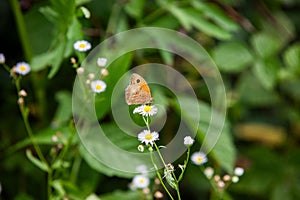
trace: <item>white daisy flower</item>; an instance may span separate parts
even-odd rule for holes
[[[232,180],[233,183],[237,183],[239,181],[239,177],[237,176],[233,176],[231,180]]]
[[[133,187],[141,189],[145,188],[149,186],[150,181],[148,177],[144,175],[136,175],[133,179],[132,181]]]
[[[151,146],[153,146],[153,142],[159,139],[159,135],[158,133],[154,131],[155,132],[150,132],[149,130],[146,130],[142,131],[142,132],[138,134],[138,140],[141,141],[141,142],[147,144],[145,145],[151,144]]]
[[[107,61],[107,59],[105,58],[98,58],[97,61],[97,65],[101,67],[104,67],[106,65]]]
[[[100,80],[96,80],[94,81],[91,82],[91,87],[93,91],[93,92],[98,93],[104,92],[106,88],[106,83],[104,81]]]
[[[5,57],[3,53],[0,53],[0,64],[6,63],[5,62]]]
[[[184,145],[188,147],[192,146],[194,142],[194,139],[189,136],[186,136],[184,139]]]
[[[214,173],[214,169],[212,167],[208,167],[206,168],[205,168],[204,172],[205,176],[209,179],[211,179]]]
[[[244,169],[240,167],[236,167],[234,170],[234,175],[238,176],[242,176],[244,173]]]
[[[153,106],[146,105],[142,105],[134,109],[133,114],[137,114],[136,113],[140,114],[144,116],[152,116],[156,114],[157,114],[157,107]]]
[[[28,63],[24,62],[20,62],[16,64],[15,72],[22,75],[25,75],[29,73],[31,69]]]
[[[87,51],[91,49],[91,45],[88,41],[82,40],[78,40],[80,41],[76,41],[74,44],[74,49],[79,50],[77,51],[83,52]]]
[[[191,158],[192,162],[196,165],[201,165],[207,162],[207,159],[206,154],[205,154],[202,152],[196,152],[192,154]]]

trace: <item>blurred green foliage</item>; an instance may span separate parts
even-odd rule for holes
[[[183,32],[197,41],[207,50],[219,68],[226,88],[227,100],[227,118],[223,132],[216,146],[209,156],[210,164],[220,171],[230,173],[235,165],[242,166],[246,172],[239,182],[228,189],[224,199],[300,199],[300,145],[300,51],[299,34],[300,30],[299,15],[300,2],[296,0],[279,0],[275,1],[263,0],[253,1],[231,0],[215,0],[209,1],[191,0],[50,0],[21,1],[5,0],[0,2],[1,19],[0,24],[1,52],[6,56],[6,63],[11,66],[22,59],[30,63],[33,72],[22,80],[22,85],[27,91],[26,101],[30,109],[30,119],[35,135],[35,142],[41,145],[43,152],[50,161],[57,150],[57,144],[66,142],[73,134],[70,122],[72,118],[71,96],[73,83],[76,73],[69,60],[72,56],[77,57],[79,64],[84,58],[73,50],[73,42],[84,38],[95,46],[110,36],[123,31],[139,27],[162,27]],[[45,199],[47,195],[46,187],[47,177],[41,169],[47,170],[36,158],[30,141],[25,130],[20,113],[17,107],[17,96],[8,73],[1,67],[0,76],[1,88],[3,92],[1,96],[1,114],[2,112],[0,147],[1,155],[0,181],[2,188],[0,199]],[[142,194],[128,189],[130,175],[118,172],[96,162],[74,136],[64,158],[51,164],[55,171],[52,185],[53,191],[53,199],[121,199],[140,199]],[[165,51],[157,52],[137,51],[125,55],[113,63],[105,80],[108,85],[114,86],[119,78],[132,66],[154,61],[170,65],[183,74],[193,86],[199,98],[200,111],[204,118],[200,123],[196,144],[193,150],[197,150],[207,129],[211,113],[209,106],[209,95],[203,79],[183,60]],[[135,140],[115,134],[117,130],[110,112],[110,95],[96,100],[97,115],[108,131],[111,140],[125,149],[135,149],[138,144]],[[195,166],[189,165],[182,186],[183,199],[209,199],[210,193],[208,182]],[[173,114],[168,117],[168,124],[163,131],[171,134],[182,114],[188,125],[193,127],[189,120],[195,113],[179,109],[174,98],[158,88],[154,91]],[[90,11],[92,17],[86,20],[82,5]],[[62,135],[57,142],[53,142],[53,135]],[[25,31],[19,27],[23,20]],[[190,102],[189,97],[185,97],[186,105]],[[13,6],[20,5],[19,16],[18,10]],[[113,93],[111,87],[106,94]],[[114,152],[108,152],[113,158]],[[161,141],[168,141],[167,137]]]

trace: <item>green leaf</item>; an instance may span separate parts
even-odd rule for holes
[[[98,133],[94,134],[89,133],[89,137],[84,139],[84,145],[87,147],[93,147],[93,151],[94,155],[88,150],[84,147],[80,145],[80,152],[83,157],[90,167],[108,176],[115,176],[128,178],[132,178],[135,174],[133,173],[129,173],[125,171],[121,171],[105,165],[101,162],[102,156],[107,158],[102,159],[110,158],[111,162],[121,163],[124,169],[133,163],[145,163],[137,157],[130,156],[126,157],[120,157],[119,148],[123,149],[130,152],[137,152],[137,147],[139,144],[137,138],[129,136],[125,133],[120,130],[117,125],[113,124],[102,124],[101,127],[106,137],[110,140],[112,145],[117,146],[117,148],[109,148],[111,146],[99,145]],[[95,152],[100,152],[97,155],[97,160],[95,157]]]
[[[279,96],[275,93],[273,91],[267,90],[263,87],[258,79],[250,72],[244,72],[239,78],[237,85],[237,91],[239,96],[242,103],[251,105],[256,106],[268,106],[276,104],[279,102]]]
[[[40,169],[43,171],[48,172],[48,167],[47,163],[45,163],[41,161],[32,155],[32,154],[31,150],[27,149],[26,151],[26,155],[29,160]]]
[[[293,72],[300,72],[300,43],[296,43],[288,48],[284,53],[284,62],[288,69],[289,70]]]
[[[54,54],[55,54],[55,58],[56,59],[52,60],[51,69],[48,75],[48,78],[53,78],[54,76],[58,71],[60,67],[63,60],[64,53],[66,44],[65,42],[61,42],[57,48],[56,47]]]
[[[221,27],[229,31],[237,31],[239,28],[239,26],[225,13],[218,7],[214,4],[211,3],[194,0],[192,2],[192,5],[198,10],[202,12],[205,17],[210,19],[212,20]]]
[[[115,200],[119,199],[126,200],[139,200],[144,198],[144,194],[141,191],[137,190],[135,191],[130,191],[126,192],[122,191],[115,191],[111,193],[102,195],[100,197],[101,200]]]
[[[212,156],[223,168],[229,172],[232,172],[235,164],[236,156],[236,151],[233,143],[228,121],[226,121],[223,129],[216,143],[211,152],[210,152]],[[198,117],[194,115],[201,115],[197,132],[197,136],[198,141],[203,141],[204,138],[210,124],[211,116],[211,112],[210,108],[206,103],[199,101],[200,113],[195,112],[185,107],[185,109],[181,109],[182,116],[183,120],[187,123],[191,130],[195,129],[196,124],[193,123],[194,119]],[[194,105],[194,100],[187,96],[181,96],[180,98],[182,102],[186,105]],[[173,102],[172,105],[174,105],[177,112],[181,110],[177,103]]]
[[[291,98],[299,102],[300,102],[300,92],[299,87],[300,81],[299,76],[297,79],[293,79],[289,80],[286,81],[281,83],[280,87],[289,97],[290,98]]]
[[[192,24],[190,20],[191,17],[183,10],[174,5],[169,5],[167,8],[170,13],[174,15],[184,28],[189,31],[192,29]]]
[[[145,0],[130,0],[129,3],[126,4],[125,7],[126,12],[131,16],[137,19],[138,19],[142,17],[143,11]]]
[[[270,59],[261,60],[257,61],[254,66],[253,70],[255,75],[258,79],[264,88],[268,89],[268,90],[273,88],[275,85],[278,78],[278,74],[280,67],[279,61],[276,60],[276,58],[268,58]]]
[[[223,40],[227,40],[231,38],[231,34],[230,33],[219,26],[213,23],[206,19],[205,18],[203,15],[194,9],[186,8],[188,9],[182,9],[182,11],[186,17],[190,25],[191,23],[192,25],[192,26],[210,36]]]
[[[283,43],[283,41],[277,36],[276,35],[265,32],[261,32],[252,36],[251,41],[253,47],[255,51],[259,56],[263,58],[267,58],[277,54],[282,47]]]
[[[69,120],[71,119],[72,115],[72,98],[70,92],[64,91],[60,91],[55,94],[55,98],[57,102],[58,100],[58,107],[54,116],[53,122],[54,122],[56,126],[60,127],[62,125],[66,125]]]
[[[239,72],[243,70],[250,65],[253,61],[253,57],[251,53],[245,45],[241,43],[237,42],[229,42],[227,43],[223,43],[218,46],[213,52],[213,57],[217,65],[221,71],[234,73],[232,72]]]

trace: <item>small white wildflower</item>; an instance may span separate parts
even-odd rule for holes
[[[196,152],[192,154],[191,158],[192,162],[196,165],[201,165],[207,162],[207,159],[206,154],[205,154],[202,152]]]
[[[234,175],[238,176],[242,176],[244,173],[244,169],[240,167],[236,167],[234,170]]]
[[[133,114],[137,114],[136,113],[140,114],[144,116],[152,116],[156,114],[157,114],[157,108],[156,106],[142,105],[140,106],[135,108],[133,112]]]
[[[205,176],[209,179],[211,179],[214,173],[214,169],[212,167],[208,167],[206,168],[205,168],[204,172]]]
[[[95,78],[95,74],[93,73],[89,73],[88,76],[89,79],[92,80]]]
[[[144,152],[144,146],[143,145],[139,145],[137,148],[138,148],[138,151],[143,152]]]
[[[94,81],[91,82],[91,87],[93,91],[93,92],[98,93],[104,92],[106,88],[106,83],[104,81],[100,80],[96,80]]]
[[[80,8],[85,18],[89,19],[91,15],[90,11],[86,8],[87,7],[82,6]]]
[[[107,61],[107,59],[105,58],[98,58],[97,61],[97,65],[101,67],[104,67],[106,65]]]
[[[225,183],[222,181],[218,181],[217,184],[219,188],[224,188],[225,187]]]
[[[225,181],[226,182],[231,180],[231,176],[227,174],[223,176],[223,181]]]
[[[103,76],[108,76],[109,73],[107,69],[103,69],[102,68],[101,73]]]
[[[144,175],[137,175],[133,178],[132,182],[133,186],[140,189],[145,188],[149,186],[150,181],[148,177]]]
[[[150,132],[149,130],[146,130],[142,131],[142,132],[138,134],[138,140],[147,145],[150,144],[152,147],[154,142],[155,141],[159,139],[159,135],[158,133],[154,131],[155,132]]]
[[[28,63],[24,62],[20,62],[16,64],[15,72],[22,75],[25,75],[29,73],[31,69]]]
[[[76,72],[77,70],[77,74],[83,74],[84,72],[84,68],[82,67],[78,67],[80,68],[77,68]]]
[[[80,51],[80,52],[84,52],[89,50],[91,49],[91,45],[88,41],[82,40],[78,40],[80,41],[76,41],[73,46],[74,46],[74,49]]]
[[[27,92],[26,91],[22,89],[21,91],[20,89],[19,95],[23,97],[26,97],[27,96]]]
[[[233,183],[237,183],[239,181],[239,177],[237,176],[233,176],[231,180],[232,180]]]
[[[3,53],[0,53],[0,64],[6,63],[5,62],[5,57]]]
[[[194,142],[194,139],[189,136],[186,136],[184,139],[184,145],[188,147],[192,146]]]

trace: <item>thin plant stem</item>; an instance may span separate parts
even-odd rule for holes
[[[28,114],[24,106],[19,104],[19,106],[24,123],[25,127],[30,139],[33,146],[39,158],[42,162],[48,166],[48,164],[44,156],[41,151],[40,147],[38,145],[35,141],[34,136],[32,129],[28,120]],[[19,93],[21,89],[20,84],[20,78],[22,77],[18,77],[16,80],[16,83],[15,83],[18,94]]]
[[[30,46],[30,42],[28,38],[28,35],[26,29],[25,21],[22,14],[20,7],[19,1],[17,0],[10,0],[11,7],[14,14],[18,30],[18,34],[20,38],[25,57],[27,61],[31,61],[32,55],[32,51]]]
[[[150,154],[151,160],[153,165],[154,165],[156,173],[160,181],[160,182],[162,185],[164,189],[172,200],[174,200],[174,199],[168,189],[164,183],[160,174],[158,171],[158,169],[153,159],[153,153],[151,150]]]

